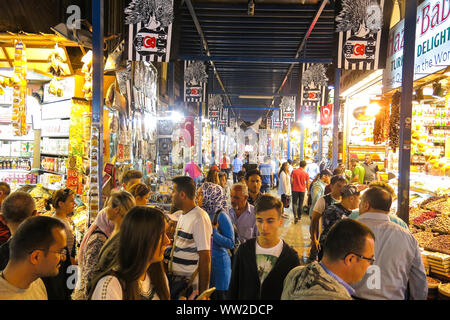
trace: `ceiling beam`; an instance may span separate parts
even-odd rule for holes
[[[298,57],[294,58],[281,58],[259,57],[235,57],[213,56],[201,56],[187,55],[178,56],[180,60],[197,60],[201,61],[224,62],[243,62],[248,63],[254,62],[258,63],[262,62],[269,63],[285,63],[289,64],[308,63],[331,63],[333,59],[329,58],[323,59],[301,58]]]

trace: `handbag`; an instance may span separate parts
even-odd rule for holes
[[[283,194],[282,193],[281,198],[284,208],[289,208],[290,204],[290,196],[285,194]]]
[[[189,278],[175,275],[174,276],[172,267],[173,263],[173,257],[177,236],[177,231],[175,231],[174,239],[172,247],[170,254],[170,259],[168,265],[168,279],[169,283],[170,295],[171,300],[178,300],[182,296],[187,297],[191,295],[193,290],[192,285],[199,271],[198,265],[194,272]]]

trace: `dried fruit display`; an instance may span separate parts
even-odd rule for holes
[[[437,237],[436,237],[429,242],[425,248],[427,250],[444,253],[446,254],[450,254],[450,235],[442,235]]]
[[[426,228],[431,228],[432,231],[441,233],[450,234],[450,219],[446,216],[440,215],[433,219],[428,220],[423,223],[422,225]]]
[[[428,210],[423,209],[419,207],[413,207],[415,208],[410,208],[409,213],[410,223],[412,223],[412,220],[418,217],[426,212]]]
[[[427,232],[421,231],[423,232],[418,232],[414,234],[415,239],[418,241],[419,246],[423,248],[427,246],[434,238],[434,237],[433,233],[429,232]]]
[[[450,199],[444,199],[443,201],[439,201],[431,203],[426,205],[427,209],[428,209],[441,212],[442,213],[450,213]]]
[[[436,211],[429,211],[424,213],[418,217],[414,219],[413,220],[413,224],[418,226],[422,225],[425,221],[436,218],[440,213]]]
[[[425,200],[421,203],[421,207],[424,208],[425,208],[425,206],[433,202],[442,200],[445,198],[442,196],[434,196],[430,197]]]
[[[429,288],[437,288],[437,287],[441,282],[439,280],[432,278],[428,276],[427,275],[427,280]]]
[[[400,103],[401,93],[397,92],[393,95],[392,99],[390,116],[389,123],[389,145],[394,152],[395,152],[399,146],[400,130]]]

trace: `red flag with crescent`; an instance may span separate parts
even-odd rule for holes
[[[328,125],[331,123],[332,119],[332,104],[327,104],[329,105],[325,105],[320,108],[320,124],[323,125]]]
[[[189,146],[193,146],[194,144],[194,118],[191,116],[189,116],[185,118],[184,128],[187,132],[188,134],[188,138],[186,142]]]

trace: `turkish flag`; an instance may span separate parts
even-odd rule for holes
[[[188,137],[190,137],[190,139],[187,139],[186,143],[190,146],[193,146],[194,144],[194,118],[191,116],[189,116],[185,118],[184,127],[188,134]]]
[[[320,109],[320,124],[323,125],[328,125],[331,123],[332,119],[332,104],[327,104],[329,105],[322,106]]]

